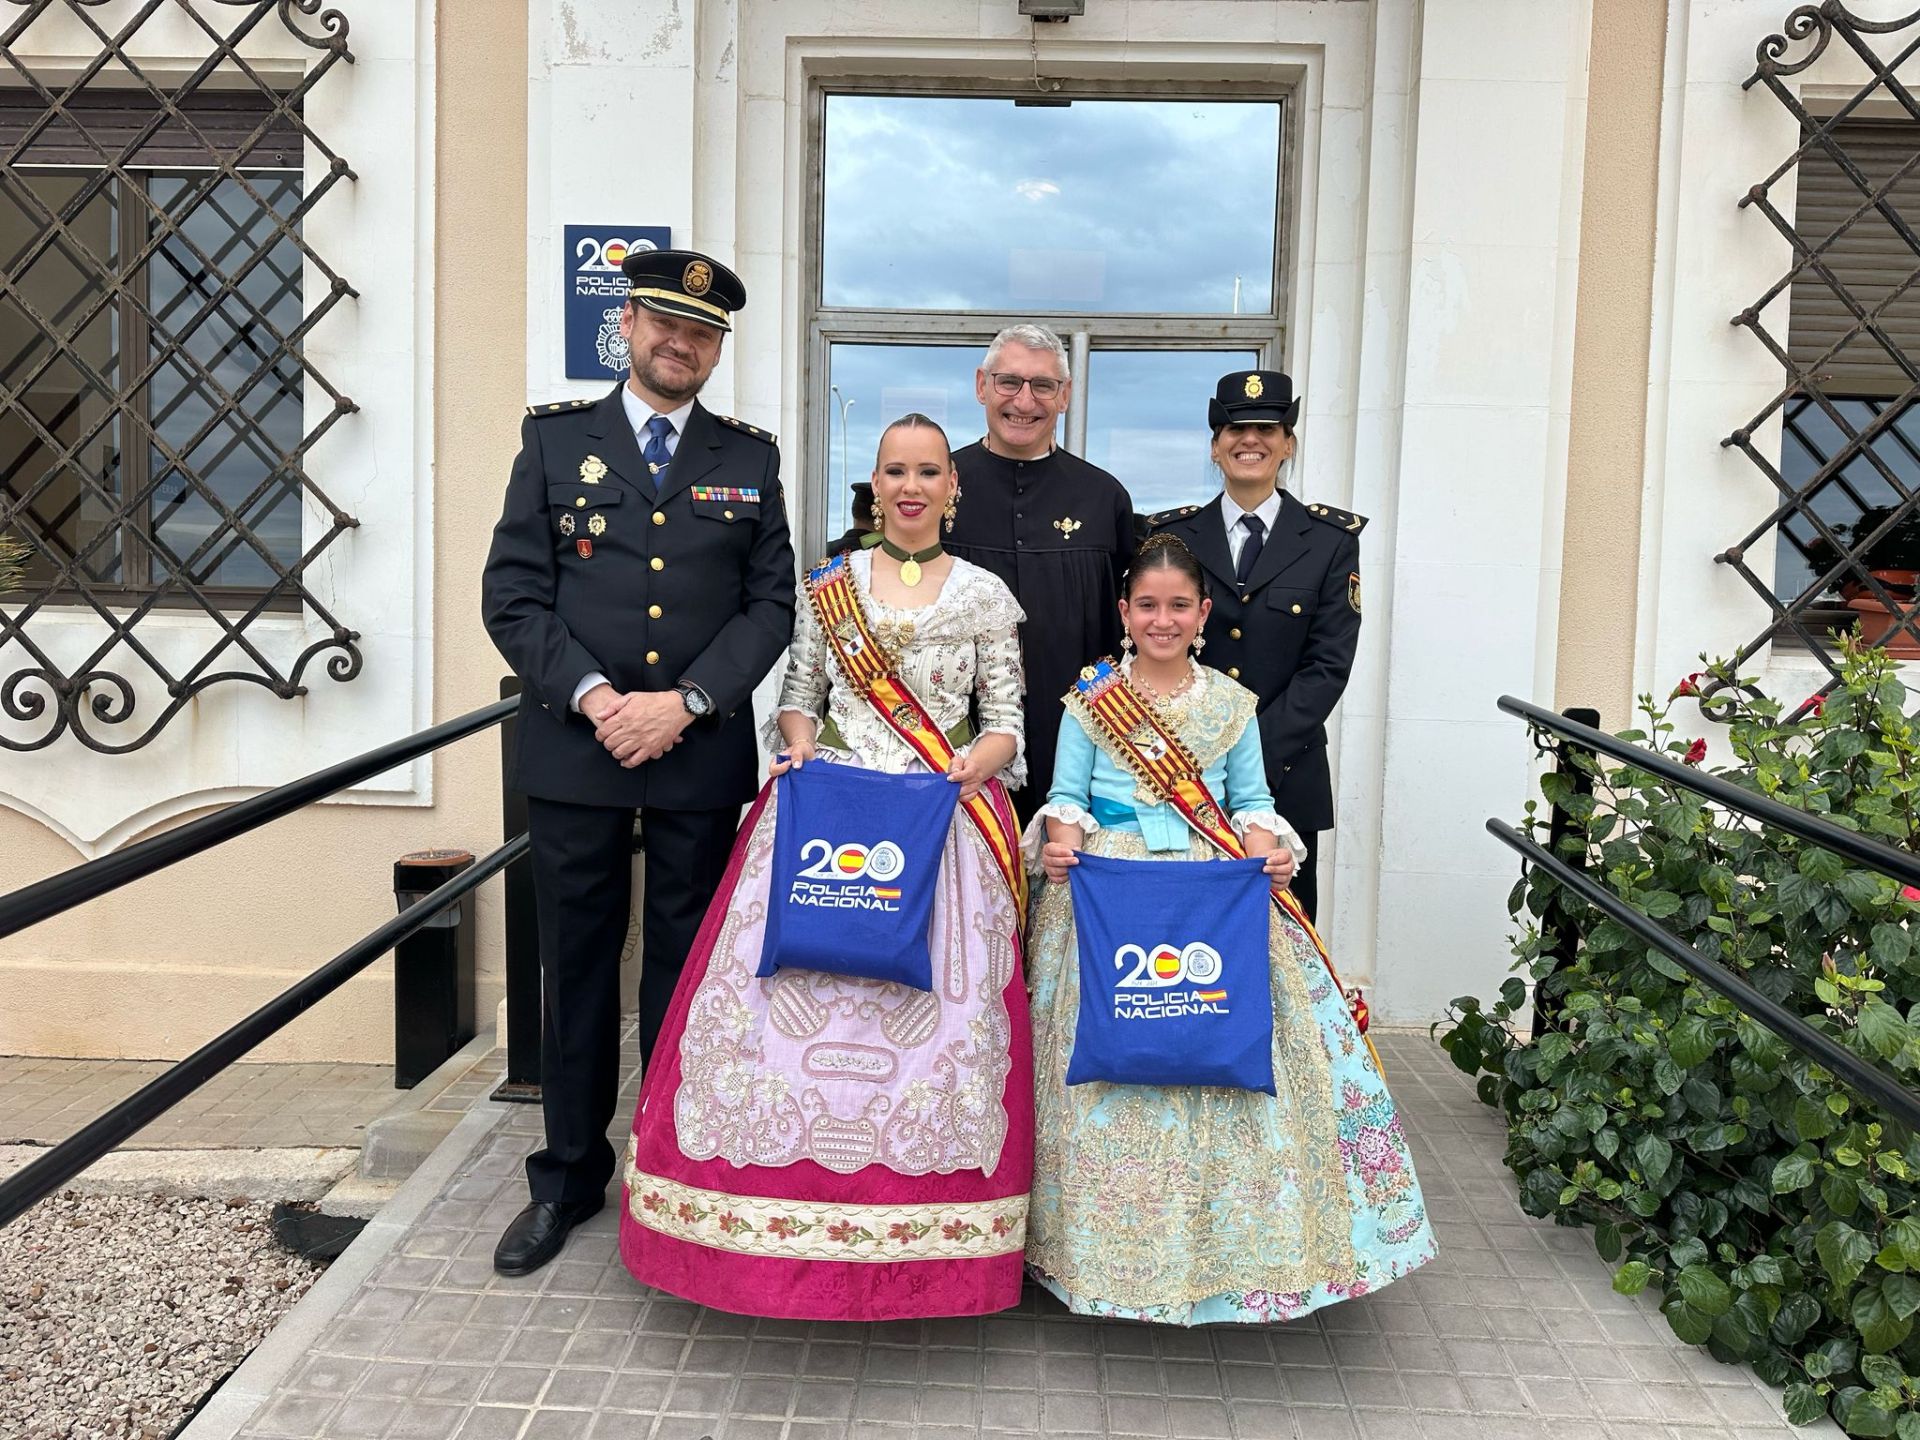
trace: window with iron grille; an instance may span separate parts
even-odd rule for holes
[[[192,162],[206,154],[179,123],[161,126],[118,173],[82,163],[86,149],[50,126],[25,139],[44,107],[30,91],[0,91],[0,147],[19,151],[0,193],[0,270],[12,277],[12,291],[0,304],[0,469],[0,497],[31,546],[25,583],[72,594],[80,581],[101,598],[132,599],[181,574],[211,600],[243,605],[271,591],[276,565],[297,573],[302,553],[300,487],[283,465],[303,436],[302,375],[296,358],[272,338],[297,330],[302,312],[300,251],[274,220],[299,212],[302,185],[299,135],[259,97],[214,95],[183,108],[198,130],[231,151],[259,132],[233,176]],[[134,130],[147,106],[102,95],[74,107],[97,133]],[[277,608],[297,608],[298,593],[273,593]],[[192,604],[191,594],[170,590],[162,603]],[[226,524],[222,508],[245,525]]]
[[[0,597],[0,749],[41,750],[67,733],[101,752],[138,749],[208,686],[244,681],[286,699],[305,694],[304,672],[320,658],[335,681],[360,673],[359,639],[306,582],[318,556],[358,523],[326,495],[309,462],[314,446],[355,407],[309,360],[308,337],[355,290],[306,240],[306,222],[317,204],[353,171],[306,123],[306,97],[348,53],[346,16],[305,0],[231,0],[211,12],[186,0],[154,0],[106,24],[89,3],[24,0],[0,20],[0,534],[26,550],[17,588]],[[185,609],[206,623],[153,644],[149,616]],[[158,62],[143,31],[168,27]],[[306,62],[288,65],[285,41],[306,47]],[[269,72],[255,56],[277,44],[280,57]],[[70,49],[75,40],[98,47],[91,59]],[[205,54],[181,54],[196,35]]]
[[[1851,632],[1905,657],[1920,658],[1920,285],[1920,112],[1911,95],[1920,66],[1920,12],[1886,21],[1860,16],[1838,0],[1793,10],[1778,33],[1761,39],[1747,88],[1760,87],[1790,114],[1799,135],[1797,146],[1740,198],[1739,206],[1764,218],[1788,245],[1791,259],[1784,273],[1735,318],[1783,366],[1783,388],[1724,441],[1753,463],[1776,492],[1773,510],[1715,558],[1739,574],[1769,608],[1769,622],[1733,659],[1740,665],[1777,643],[1806,649],[1835,674],[1838,637]],[[1823,84],[1818,114],[1803,99],[1800,79],[1832,46],[1852,93]],[[1776,203],[1775,188],[1792,183],[1793,205]],[[1775,333],[1782,294],[1787,297],[1785,336]],[[1763,442],[1776,423],[1781,437],[1777,452]],[[1756,569],[1748,557],[1771,558]]]

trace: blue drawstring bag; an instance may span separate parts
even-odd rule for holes
[[[766,979],[782,969],[812,970],[933,989],[929,929],[940,867],[961,786],[938,774],[893,775],[820,760],[776,778],[776,819],[772,875],[759,976]]]
[[[1076,925],[1080,987],[1077,1026],[1066,1082],[1225,1087],[1275,1094],[1272,1055],[1273,1016],[1269,956],[1270,890],[1261,859],[1202,861],[1126,860],[1083,853],[1068,873]]]

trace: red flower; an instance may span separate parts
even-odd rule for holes
[[[830,1225],[827,1232],[829,1239],[837,1243],[848,1243],[856,1237],[856,1229],[850,1222],[840,1221]]]
[[[677,1218],[684,1223],[693,1223],[698,1217],[694,1207],[689,1203],[683,1202],[678,1205],[676,1212]]]
[[[642,1197],[643,1207],[650,1211],[658,1211],[664,1205],[664,1198],[658,1191],[651,1191]]]
[[[943,1237],[948,1240],[956,1240],[962,1237],[967,1228],[964,1222],[956,1219],[946,1222],[942,1228]]]
[[[996,1215],[993,1222],[992,1229],[994,1236],[1004,1236],[1011,1233],[1012,1227],[1006,1216]]]
[[[768,1222],[767,1229],[771,1235],[781,1238],[791,1238],[798,1232],[795,1220],[790,1217],[775,1217]]]
[[[1920,903],[1920,889],[1912,885],[1904,885],[1899,894],[1899,898],[1906,901]]]
[[[906,1243],[915,1238],[912,1226],[905,1222],[895,1222],[889,1227],[888,1238],[901,1243]]]
[[[1669,699],[1675,699],[1687,696],[1698,696],[1700,692],[1698,684],[1702,672],[1691,672],[1674,688]]]
[[[1803,704],[1808,708],[1808,714],[1816,717],[1823,716],[1825,700],[1828,697],[1824,694],[1817,694],[1809,697]]]
[[[1691,744],[1684,757],[1684,763],[1691,765],[1698,765],[1707,755],[1707,742],[1702,738],[1696,738]]]

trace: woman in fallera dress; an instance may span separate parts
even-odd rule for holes
[[[1029,853],[1039,852],[1048,883],[1036,901],[1029,946],[1036,1074],[1036,1153],[1028,1257],[1035,1278],[1076,1313],[1180,1324],[1281,1321],[1378,1288],[1433,1258],[1434,1240],[1394,1105],[1330,965],[1289,902],[1269,907],[1275,1095],[1244,1089],[1065,1083],[1075,1040],[1080,988],[1073,900],[1067,880],[1079,852],[1132,859],[1207,860],[1226,852],[1157,787],[1161,756],[1198,770],[1207,794],[1196,811],[1225,841],[1267,858],[1266,874],[1283,885],[1304,849],[1274,806],[1264,775],[1253,692],[1193,659],[1210,606],[1204,574],[1182,541],[1158,534],[1147,541],[1127,577],[1121,611],[1133,653],[1110,669],[1091,667],[1068,698],[1050,793],[1025,837]],[[1129,728],[1101,720],[1135,703],[1129,751]],[[1157,742],[1137,718],[1144,712],[1163,732]],[[1131,692],[1092,703],[1110,685]]]
[[[682,978],[640,1095],[626,1167],[620,1250],[641,1282],[721,1310],[786,1318],[870,1320],[989,1313],[1019,1301],[1032,1151],[1031,1034],[1020,948],[1024,879],[1006,786],[1023,780],[1019,606],[999,578],[941,551],[941,528],[957,501],[958,482],[943,431],[925,416],[907,415],[883,434],[873,478],[878,541],[811,570],[770,736],[774,774],[815,764],[853,765],[896,774],[944,769],[961,791],[940,869],[930,933],[932,990],[798,969],[756,979],[769,897],[776,805],[770,785],[751,810]],[[814,1062],[824,1051],[876,1057],[862,1075]],[[905,691],[933,725],[903,723]]]

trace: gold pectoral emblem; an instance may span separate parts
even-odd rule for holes
[[[597,537],[605,533],[607,526],[606,518],[598,512],[588,517],[587,528],[590,534]]]
[[[1065,537],[1069,537],[1082,526],[1083,522],[1069,517],[1064,517],[1052,523],[1054,528],[1058,529]]]
[[[579,476],[583,483],[591,485],[599,484],[608,472],[608,465],[597,455],[589,454],[580,465]]]
[[[570,537],[575,533],[576,525],[574,517],[571,513],[563,512],[559,518],[558,528],[563,537]]]
[[[1264,386],[1259,374],[1250,374],[1245,380],[1243,388],[1245,397],[1249,399],[1256,399],[1261,397],[1264,391]]]

